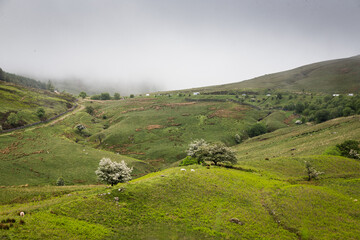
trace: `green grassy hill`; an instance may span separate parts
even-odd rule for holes
[[[0,124],[4,130],[40,121],[41,120],[47,119],[66,111],[74,105],[75,98],[66,94],[57,94],[46,90],[31,88],[6,82],[0,81]],[[8,119],[11,113],[15,113],[18,121],[11,123]],[[44,109],[45,113],[41,119],[37,114],[37,110],[41,108]]]
[[[277,73],[269,74],[248,80],[240,82],[222,85],[193,89],[191,91],[211,92],[228,91],[239,89],[245,91],[249,89],[278,89],[294,91],[320,92],[331,93],[360,93],[360,55],[352,57],[315,63],[290,70]]]
[[[325,166],[331,164],[332,168],[326,167],[327,172],[319,181],[286,181],[293,177],[291,173],[296,171],[298,176],[302,175],[297,166],[289,163],[291,159],[284,159],[283,170],[289,174],[279,179],[269,176],[275,172],[271,169],[266,169],[267,174],[214,167],[189,166],[185,172],[176,167],[142,177],[125,184],[121,184],[109,189],[102,186],[75,187],[11,188],[0,189],[3,192],[10,192],[11,196],[1,200],[4,204],[0,206],[0,219],[5,220],[9,218],[16,221],[10,229],[0,231],[0,237],[14,239],[37,239],[41,238],[52,239],[356,239],[360,238],[359,223],[360,208],[357,201],[360,197],[360,162],[349,159],[323,157],[321,163]],[[22,218],[18,217],[19,211],[25,211],[26,215]],[[350,172],[355,173],[350,177],[342,178]],[[21,225],[20,219],[26,223]],[[275,167],[280,162],[274,162]],[[196,172],[190,171],[192,167]]]

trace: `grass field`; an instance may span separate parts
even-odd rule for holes
[[[13,197],[1,198],[3,204],[0,208],[0,219],[13,218],[17,220],[13,227],[6,231],[1,231],[2,237],[33,239],[41,238],[58,239],[203,239],[356,239],[360,238],[359,223],[360,225],[358,202],[354,200],[359,197],[359,172],[347,179],[338,177],[360,168],[359,161],[347,161],[340,159],[335,163],[346,167],[332,169],[331,178],[324,177],[317,181],[300,181],[295,184],[287,181],[277,180],[269,176],[277,171],[267,168],[267,174],[214,167],[188,166],[186,172],[173,168],[142,177],[125,184],[120,184],[107,190],[104,186],[72,187],[37,187],[26,192],[25,188],[9,188]],[[297,171],[298,165],[286,164],[287,177],[292,177],[291,173]],[[19,224],[20,217],[16,217],[20,211],[25,211],[24,225]],[[230,222],[235,218],[240,221],[238,223]],[[25,195],[20,202],[19,195]],[[194,168],[196,172],[191,172],[189,168]]]

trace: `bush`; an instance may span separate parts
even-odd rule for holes
[[[330,119],[330,113],[329,111],[325,109],[321,109],[316,112],[314,117],[315,117],[316,122],[319,123],[326,121]]]
[[[88,114],[92,115],[94,112],[94,108],[91,106],[87,106],[85,110]]]
[[[306,163],[306,167],[305,165],[307,171],[308,177],[308,181],[312,180],[310,179],[315,179],[320,175],[325,173],[316,170],[309,162],[304,162]]]
[[[85,91],[84,93],[83,91],[79,93],[79,97],[84,98],[82,99],[86,98],[87,95]]]
[[[36,113],[39,119],[42,120],[44,119],[45,115],[45,110],[43,108],[39,108]]]
[[[98,168],[95,172],[99,180],[106,183],[111,184],[111,186],[118,183],[126,182],[130,180],[131,180],[131,173],[133,169],[134,168],[129,168],[124,161],[119,162],[121,163],[113,162],[108,158],[102,158],[99,163],[99,167]]]
[[[360,159],[360,152],[359,141],[353,140],[347,140],[342,143],[335,146],[339,149],[341,156],[347,157],[349,158]]]
[[[109,93],[101,93],[100,98],[102,100],[110,100],[111,98]]]
[[[134,94],[130,94],[130,98],[134,98],[135,97]]]
[[[80,124],[79,124],[74,127],[81,133],[85,128],[86,130],[86,128],[84,125]]]
[[[242,139],[240,135],[239,134],[235,134],[234,138],[235,138],[236,143],[239,144],[242,142]]]
[[[197,159],[190,156],[187,156],[187,157],[183,159],[181,163],[180,162],[179,166],[184,166],[198,164],[198,160]]]
[[[116,100],[120,100],[120,94],[118,93],[114,93],[114,99]]]
[[[65,184],[64,179],[61,177],[59,177],[56,182],[56,186],[64,186]]]
[[[90,97],[92,98],[90,99],[95,100],[101,100],[101,96],[99,95],[95,95]]]
[[[258,123],[254,125],[249,129],[248,128],[247,132],[249,136],[249,137],[253,137],[264,134],[268,131],[267,130],[266,126],[260,123]]]

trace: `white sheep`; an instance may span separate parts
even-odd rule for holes
[[[181,169],[179,170],[181,171],[185,171],[187,170],[183,168]]]
[[[193,169],[191,169],[191,172],[195,172],[195,170]]]
[[[22,217],[26,214],[24,212],[20,212],[19,216],[20,215]]]

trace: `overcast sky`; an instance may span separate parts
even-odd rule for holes
[[[332,59],[348,57],[360,54],[360,0],[191,0],[24,0],[0,0],[0,67],[5,71],[29,76],[40,79],[67,79],[75,78],[100,84],[116,82],[156,84],[160,90],[180,89],[241,81],[266,74],[286,70],[314,62]]]

